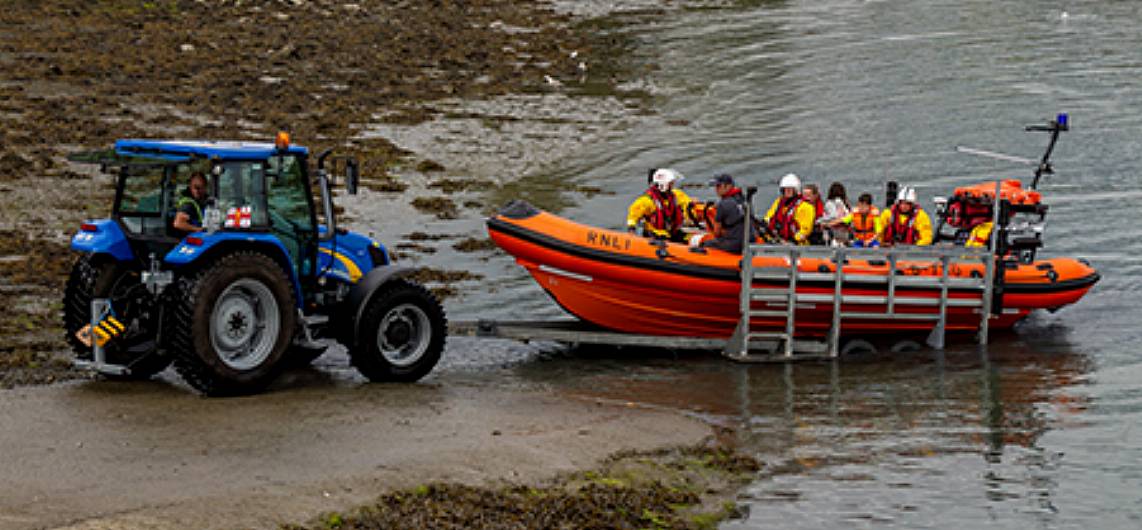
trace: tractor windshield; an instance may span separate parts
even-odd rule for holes
[[[229,161],[221,163],[221,171],[217,179],[217,206],[226,220],[225,229],[240,229],[268,230],[275,235],[290,255],[300,277],[310,273],[316,252],[316,230],[304,168],[304,159],[291,154],[273,156],[267,159],[254,161]]]
[[[221,163],[216,185],[217,194],[216,201],[217,207],[226,218],[226,228],[244,229],[253,228],[264,228],[268,223],[265,184],[266,161],[228,161]],[[242,213],[248,214],[243,218]]]

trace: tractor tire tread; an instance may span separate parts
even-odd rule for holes
[[[274,260],[262,253],[253,251],[243,251],[225,255],[192,275],[179,277],[176,281],[168,308],[164,333],[173,356],[175,369],[185,382],[204,395],[214,397],[245,395],[262,390],[276,376],[282,365],[280,354],[268,370],[249,381],[240,383],[221,376],[200,357],[195,347],[194,314],[203,290],[229,270],[254,262],[256,267],[269,271],[274,280],[285,286],[287,298],[278,302],[288,308],[287,315],[293,315],[295,306],[293,286],[288,276]],[[283,352],[289,341],[284,345],[275,346]],[[288,333],[293,333],[292,317],[290,323]],[[283,321],[282,326],[287,328],[287,323]]]
[[[355,344],[349,349],[351,363],[360,373],[373,382],[400,382],[409,383],[417,381],[427,375],[439,361],[446,341],[447,319],[440,303],[434,295],[420,284],[402,279],[394,279],[383,285],[380,292],[376,293],[368,302],[358,326],[363,327],[382,316],[382,312],[395,301],[403,299],[410,299],[424,302],[428,307],[426,312],[432,327],[429,348],[417,362],[411,366],[402,368],[394,366],[383,358],[376,349],[374,333],[359,331]]]

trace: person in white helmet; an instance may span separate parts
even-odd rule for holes
[[[768,227],[770,233],[789,243],[801,245],[807,245],[816,217],[815,207],[803,199],[801,189],[801,181],[795,174],[789,173],[782,177],[779,184],[780,194],[775,200],[766,214],[764,220]]]
[[[693,207],[693,200],[685,193],[673,186],[684,177],[673,169],[661,168],[650,171],[648,180],[649,188],[633,202],[628,209],[627,224],[628,231],[636,233],[641,222],[644,235],[679,242],[686,241],[681,228]]]
[[[906,186],[898,193],[896,202],[893,206],[881,213],[877,224],[880,228],[880,241],[883,246],[890,246],[902,244],[923,246],[932,244],[932,226],[929,216],[917,204],[917,194],[915,188]]]

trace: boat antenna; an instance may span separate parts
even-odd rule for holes
[[[1057,141],[1060,132],[1069,131],[1069,122],[1067,113],[1059,113],[1054,120],[1050,121],[1047,125],[1034,125],[1025,127],[1025,132],[1040,131],[1051,133],[1048,145],[1040,160],[1036,160],[980,149],[958,146],[954,149],[958,152],[1028,165],[1035,166],[1034,178],[1030,186],[1032,190],[1036,189],[1041,177],[1046,174],[1054,174],[1053,168],[1049,160]]]
[[[1050,122],[1045,126],[1026,126],[1025,131],[1042,131],[1049,132],[1051,136],[1047,147],[1036,169],[1034,179],[1030,187],[1032,190],[1036,189],[1041,176],[1046,173],[1053,173],[1053,169],[1049,162],[1049,158],[1056,144],[1060,132],[1069,130],[1069,122],[1067,113],[1059,113],[1056,118]]]

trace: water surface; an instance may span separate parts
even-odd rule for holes
[[[616,193],[587,199],[563,214],[588,223],[621,227],[627,205],[645,186],[646,167],[672,166],[699,183],[721,171],[760,187],[758,204],[769,204],[780,176],[791,171],[823,186],[840,179],[854,196],[865,190],[879,197],[888,179],[917,186],[924,204],[960,185],[997,176],[1027,178],[1031,169],[955,153],[954,145],[967,145],[1036,159],[1046,144],[1046,134],[1021,132],[1024,125],[1044,124],[1058,112],[1070,113],[1073,130],[1063,135],[1053,157],[1058,174],[1046,176],[1040,188],[1050,206],[1047,255],[1087,257],[1104,277],[1081,303],[1053,314],[1037,314],[981,352],[969,345],[836,365],[740,366],[706,358],[596,353],[546,357],[515,367],[518,376],[567,392],[687,410],[741,429],[743,446],[773,464],[743,495],[751,514],[725,528],[895,527],[900,528],[1142,528],[1142,366],[1137,349],[1142,319],[1142,225],[1132,220],[1142,193],[1138,171],[1142,133],[1142,12],[1142,4],[1130,2],[850,1],[735,1],[728,7],[686,10],[666,16],[634,16],[622,31],[639,41],[638,53],[661,66],[648,83],[661,114],[613,141],[594,145],[545,172],[533,185],[591,184]],[[535,318],[562,314],[509,258],[497,258],[481,265],[493,280],[452,308],[454,317]],[[707,199],[710,191],[697,187],[692,193]]]

